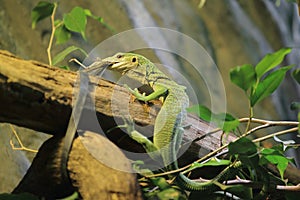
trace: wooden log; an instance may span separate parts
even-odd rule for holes
[[[76,72],[69,71],[54,67],[35,61],[28,61],[18,58],[6,51],[0,51],[0,107],[1,111],[0,116],[0,122],[6,122],[11,123],[49,134],[63,136],[66,130],[72,107],[72,100],[74,93],[74,88],[77,76]],[[155,117],[159,109],[160,105],[159,101],[153,101],[152,108],[146,109],[139,101],[130,101],[130,95],[126,89],[108,81],[91,77],[91,82],[96,88],[94,93],[95,105],[95,110],[84,112],[87,115],[94,111],[102,125],[103,130],[107,130],[115,125],[114,119],[119,118],[129,109],[132,117],[137,124],[152,127],[155,121]],[[214,129],[209,124],[189,114],[187,121],[190,126],[185,131],[183,141],[191,141],[198,137],[205,135],[208,131]],[[194,153],[197,157],[217,148],[221,145],[221,131],[197,141],[194,147]],[[128,106],[120,107],[112,112],[112,95],[114,95],[115,104],[128,104]],[[86,127],[83,123],[83,127],[95,132],[98,128],[92,126]],[[115,134],[114,136],[109,135],[107,136],[117,140],[123,135]],[[235,137],[229,136],[226,141],[230,141]],[[151,132],[151,128],[145,131]]]
[[[78,138],[74,140],[74,144],[69,159],[68,168],[72,184],[66,183],[62,180],[60,168],[61,153],[63,142],[62,137],[52,137],[42,145],[39,151],[27,173],[12,193],[16,194],[27,192],[46,199],[54,199],[63,198],[71,195],[77,190],[82,199],[118,199],[122,200],[143,199],[136,179],[136,175],[132,171],[130,163],[121,151],[112,143],[102,136],[91,132],[85,132],[85,138],[83,141]],[[92,156],[90,152],[86,150],[86,145],[93,145],[99,149],[98,159]],[[102,155],[102,159],[110,160],[115,167],[104,162],[99,161],[99,155]]]
[[[0,121],[11,123],[53,135],[55,136],[42,145],[27,174],[14,191],[14,193],[29,192],[40,196],[60,198],[71,193],[74,185],[68,185],[62,182],[60,174],[60,155],[62,144],[62,139],[66,130],[71,111],[77,73],[60,69],[56,67],[52,67],[36,61],[27,61],[19,58],[5,51],[0,51]],[[123,116],[128,108],[132,117],[137,124],[147,126],[145,134],[151,134],[156,115],[161,105],[159,101],[153,101],[150,108],[146,109],[144,105],[136,101],[130,101],[130,95],[126,89],[111,82],[90,77],[92,83],[96,89],[94,93],[95,109],[87,110],[83,113],[83,119],[90,119],[86,116],[96,115],[102,129],[99,133],[105,132],[110,128],[116,126],[115,119]],[[87,186],[97,186],[110,187],[100,181],[105,180],[109,184],[113,174],[117,171],[113,169],[107,169],[105,171],[101,162],[96,162],[92,156],[82,156],[91,153],[85,148],[84,149],[78,139],[73,144],[69,159],[68,166],[71,179],[82,196],[89,197],[94,194],[98,187],[95,188]],[[188,163],[210,151],[220,146],[220,139],[221,131],[197,142],[191,146],[182,158],[182,163]],[[133,141],[120,130],[116,130],[105,136],[121,148],[125,150],[137,152],[144,152],[144,150],[140,145]],[[211,129],[207,123],[201,121],[195,117],[189,116],[187,122],[190,126],[185,132],[184,141],[188,142],[198,137],[205,135],[205,132]],[[85,147],[91,147],[95,146],[99,148],[99,152],[107,152],[107,148],[104,147],[103,140],[96,144],[94,140],[85,140]],[[128,173],[118,174],[119,180],[130,177],[135,187],[129,192],[136,195],[136,198],[140,198],[137,185]],[[112,96],[114,97],[115,104],[122,104],[127,103],[128,106],[122,106],[113,111]],[[118,192],[125,194],[124,199],[132,199],[132,195],[128,195],[128,188],[124,186],[124,192],[118,190]],[[84,122],[82,128],[93,131],[99,132],[98,127],[86,126]],[[115,161],[122,160],[125,164],[124,157],[114,155]],[[94,174],[98,173],[98,176],[88,175],[91,170]],[[98,178],[105,175],[108,179]],[[99,181],[97,184],[95,180]]]

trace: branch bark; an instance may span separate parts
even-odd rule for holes
[[[19,58],[5,51],[0,51],[0,98],[1,102],[0,107],[1,111],[0,116],[0,122],[7,122],[56,136],[63,136],[66,130],[71,112],[72,106],[72,98],[74,94],[74,88],[77,77],[77,73],[60,69],[56,67],[52,67],[36,61],[27,61]],[[146,130],[145,134],[151,134],[156,115],[160,107],[159,101],[154,101],[150,108],[145,109],[145,106],[136,101],[131,101],[129,92],[124,88],[108,81],[91,77],[91,82],[96,88],[94,93],[95,105],[95,110],[90,110],[83,113],[83,117],[94,112],[101,124],[102,132],[115,126],[115,122],[124,115],[129,108],[130,114],[136,123],[142,126],[148,126]],[[215,149],[221,145],[221,131],[215,133],[207,137],[203,137],[206,133],[213,129],[209,124],[200,120],[194,116],[190,115],[187,120],[189,127],[185,131],[183,140],[187,142],[199,137],[203,138],[192,146],[194,156],[198,157],[210,151]],[[123,139],[122,144],[117,141],[121,137],[125,137],[123,133],[112,133],[106,136],[121,145],[127,146],[128,144]],[[99,132],[99,126],[93,126],[83,124],[81,128],[86,128],[91,131]],[[225,141],[232,141],[233,136],[228,136]],[[124,105],[117,108],[111,108],[115,105]],[[112,104],[112,95],[114,102]]]

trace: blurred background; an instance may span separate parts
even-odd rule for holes
[[[52,49],[54,55],[72,44],[79,46],[88,52],[92,50],[97,44],[114,35],[133,28],[150,27],[158,27],[167,28],[181,32],[192,38],[202,45],[216,64],[222,76],[226,91],[227,112],[237,117],[248,117],[248,103],[244,92],[230,82],[229,71],[232,67],[249,63],[255,65],[266,54],[284,47],[292,47],[294,51],[286,57],[285,65],[294,64],[298,67],[300,56],[300,29],[299,16],[297,4],[284,1],[266,0],[257,1],[231,0],[208,0],[202,8],[198,8],[199,0],[188,0],[184,1],[176,0],[149,1],[143,0],[79,0],[67,1],[59,1],[57,13],[57,18],[61,18],[66,13],[76,6],[80,6],[91,10],[93,14],[103,18],[108,27],[94,20],[87,20],[86,41],[79,35],[74,34],[71,41],[66,44],[56,46]],[[0,0],[0,49],[7,50],[21,58],[48,63],[46,51],[51,31],[50,20],[46,19],[38,23],[35,29],[31,29],[31,11],[39,1],[35,0],[28,1],[16,0]],[[0,192],[9,192],[14,188],[28,168],[35,153],[14,151],[9,144],[9,139],[14,138],[11,128],[6,124],[0,124],[0,180],[6,180],[0,182]],[[297,113],[290,110],[290,104],[294,101],[300,101],[300,88],[289,73],[281,86],[271,97],[258,104],[254,110],[254,117],[259,118],[277,120],[297,120]],[[22,141],[30,148],[37,149],[49,136],[19,127],[15,127]],[[148,50],[139,52],[155,62],[161,62],[163,52]],[[179,67],[179,71],[188,74],[185,61],[175,56],[172,60]],[[200,82],[193,86],[199,88],[199,95],[203,97],[200,102],[209,105],[205,90]],[[294,156],[299,164],[300,157],[295,150],[291,150],[288,156]],[[69,58],[75,57],[80,60],[85,59],[80,53],[73,53]],[[140,39],[149,42],[143,35],[139,35]],[[264,131],[257,134],[268,134]],[[164,39],[159,34],[157,38]],[[287,137],[296,139],[292,135]],[[271,141],[264,144],[271,145]]]

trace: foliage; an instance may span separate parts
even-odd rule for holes
[[[53,63],[53,65],[55,65],[61,61],[69,54],[74,51],[78,50],[82,52],[83,54],[87,55],[85,51],[82,49],[78,47],[74,46],[70,46],[55,56],[52,61]]]
[[[218,159],[215,156],[226,154],[231,158],[226,165],[230,165],[230,163],[239,161],[243,163],[244,168],[238,173],[239,179],[235,181],[241,183],[237,186],[230,189],[225,187],[227,192],[238,197],[259,198],[266,198],[269,191],[267,188],[276,187],[276,185],[286,185],[288,180],[284,180],[284,173],[289,163],[294,162],[292,158],[287,158],[284,154],[286,150],[294,146],[300,146],[292,140],[285,141],[278,138],[277,136],[288,133],[294,132],[300,129],[299,120],[300,122],[300,113],[298,113],[298,121],[272,121],[253,118],[253,107],[270,95],[279,87],[286,74],[293,66],[278,67],[282,62],[287,54],[291,52],[291,48],[284,48],[272,53],[268,54],[256,65],[247,64],[233,68],[230,72],[230,78],[233,83],[243,90],[248,98],[249,104],[249,117],[238,119],[229,114],[216,114],[203,105],[198,105],[188,108],[189,112],[197,114],[202,120],[215,123],[222,131],[226,132],[233,131],[238,137],[235,141],[224,145],[215,151],[200,159],[196,162],[190,165],[188,169],[182,172],[189,172],[197,168],[196,166],[202,167],[204,161]],[[267,128],[273,126],[288,126],[289,129],[273,133],[257,139],[251,140],[247,136],[261,129]],[[260,141],[273,138],[278,144],[270,148],[267,148],[260,145]],[[266,169],[269,164],[275,165],[279,172],[279,176],[267,173]],[[298,83],[300,83],[300,70],[296,69],[291,73]],[[295,102],[290,106],[293,110],[300,111],[300,102]],[[248,181],[252,183],[253,188],[249,185],[245,184],[242,180]],[[241,132],[243,122],[247,124],[245,130]],[[261,190],[253,189],[259,185]],[[209,166],[214,166],[213,164],[205,163]],[[229,149],[220,153],[223,149]],[[244,194],[239,192],[244,190]],[[254,124],[260,124],[257,126]]]
[[[103,18],[93,15],[89,9],[84,9],[78,6],[74,7],[69,13],[65,13],[62,19],[55,19],[56,10],[58,5],[58,2],[53,3],[45,1],[41,1],[34,7],[31,14],[32,24],[32,28],[35,28],[37,23],[45,18],[50,17],[51,19],[51,26],[52,30],[47,51],[49,63],[51,65],[55,65],[65,59],[66,56],[74,51],[78,50],[82,52],[86,57],[87,54],[82,48],[74,46],[69,47],[58,54],[52,59],[51,53],[54,37],[57,45],[66,43],[71,37],[73,33],[79,33],[82,37],[82,38],[86,40],[86,35],[85,35],[87,20],[88,17],[98,21],[107,28],[113,31],[111,27],[104,22]],[[61,68],[69,68],[64,66]]]
[[[228,113],[221,113],[217,114],[213,113],[210,109],[203,105],[195,105],[188,108],[187,109],[188,112],[196,114],[202,119],[206,121],[213,122],[220,128],[224,130],[225,132],[229,132],[236,129],[237,128],[239,124],[239,120],[234,117]]]
[[[230,71],[230,75],[231,81],[246,92],[249,99],[251,107],[265,98],[274,92],[278,87],[282,81],[286,73],[291,67],[291,66],[280,68],[277,69],[268,74],[269,71],[273,69],[279,64],[281,63],[285,55],[289,53],[292,49],[287,48],[283,49],[271,54],[267,54],[254,68],[252,65],[245,65],[234,68]]]
[[[36,26],[36,23],[50,16],[53,12],[54,8],[54,4],[49,2],[41,1],[34,7],[31,13],[32,25],[33,30]]]
[[[295,69],[297,70],[294,70],[292,74],[295,80],[300,84],[300,69]]]

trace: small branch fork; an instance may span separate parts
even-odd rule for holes
[[[19,144],[21,146],[19,147],[15,147],[15,145],[13,143],[12,139],[10,139],[10,144],[13,150],[22,150],[34,153],[36,153],[39,151],[37,150],[31,149],[24,146],[17,133],[11,124],[10,123],[10,127]]]
[[[248,185],[253,188],[257,188],[257,189],[262,187],[261,183],[254,182],[250,180],[247,180],[241,179],[237,177],[235,180],[230,180],[226,181],[225,185],[238,185],[236,184],[243,185]],[[291,191],[295,192],[300,191],[300,184],[294,186],[280,185],[276,185],[276,189],[282,191]]]
[[[51,16],[51,33],[47,49],[47,53],[49,65],[52,66],[52,60],[51,51],[54,39],[56,29],[62,25],[63,25],[63,22],[61,22],[55,25],[55,16],[57,8],[57,6],[58,6],[56,2],[55,1],[54,6]]]
[[[55,22],[55,15],[57,7],[57,5],[55,2],[54,5],[53,11],[51,17],[51,27],[52,29],[49,41],[49,44],[47,50],[48,60],[50,67],[52,64],[51,50],[54,38],[55,30],[56,30],[54,22]]]

